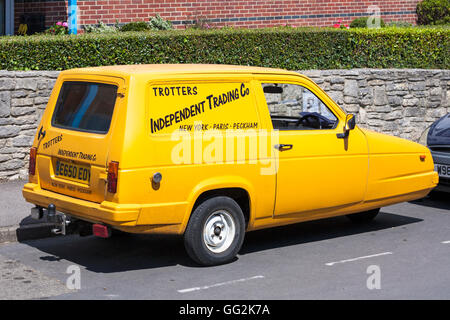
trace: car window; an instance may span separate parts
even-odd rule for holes
[[[63,85],[60,91],[52,121],[52,126],[74,130],[98,133],[104,133],[108,132],[110,125],[117,95],[117,86],[107,84],[88,82],[76,82],[66,81]]]
[[[290,84],[262,83],[264,94],[270,113],[274,129],[285,130],[311,130],[332,129],[337,125],[338,119],[326,105],[312,92],[308,89],[300,85]]]

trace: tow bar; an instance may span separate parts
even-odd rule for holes
[[[74,221],[71,217],[61,212],[57,212],[54,204],[49,204],[47,208],[37,206],[31,209],[31,217],[36,220],[43,220],[56,226],[50,231],[56,235],[65,235],[69,232],[70,224]]]

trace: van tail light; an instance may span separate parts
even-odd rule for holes
[[[36,161],[37,149],[36,147],[32,147],[30,150],[29,163],[29,171],[28,169],[29,175],[35,175],[36,167]]]
[[[100,224],[93,224],[92,229],[94,235],[98,237],[107,238],[109,238],[111,235],[111,229],[107,226]]]
[[[107,187],[107,189],[109,193],[116,193],[117,191],[118,173],[119,163],[113,161],[108,164]]]

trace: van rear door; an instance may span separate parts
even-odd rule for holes
[[[59,87],[58,97],[54,106],[48,104],[46,112],[50,113],[41,124],[46,135],[38,140],[37,161],[37,173],[39,177],[41,188],[74,197],[95,202],[100,202],[104,200],[106,195],[108,158],[114,133],[114,128],[119,118],[120,105],[123,99],[119,93],[124,92],[124,80],[113,77],[82,77],[76,78],[72,77],[57,83]]]

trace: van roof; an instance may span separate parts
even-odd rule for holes
[[[84,73],[128,75],[138,74],[140,75],[147,74],[153,76],[159,74],[182,74],[205,73],[251,73],[282,74],[299,75],[298,73],[281,69],[246,66],[211,64],[137,64],[133,65],[119,65],[82,68],[74,69],[63,71],[65,73]]]

